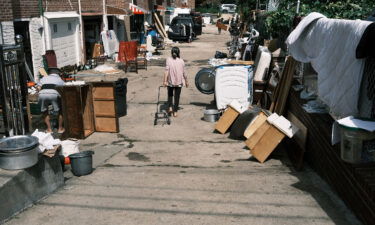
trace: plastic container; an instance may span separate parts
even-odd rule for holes
[[[77,153],[69,155],[72,171],[72,173],[76,176],[81,176],[91,174],[93,170],[92,163],[92,155],[95,153],[92,151],[85,151],[83,152]]]
[[[341,135],[341,159],[346,162],[354,164],[361,163],[362,153],[363,149],[364,141],[367,141],[375,139],[375,132],[369,132],[362,129],[348,127],[340,125]]]

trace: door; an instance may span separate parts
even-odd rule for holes
[[[77,19],[71,19],[69,20],[55,20],[50,22],[50,26],[52,43],[52,48],[55,52],[57,60],[58,67],[62,67],[68,65],[72,65],[77,64],[77,53],[78,49],[77,40],[77,31],[76,33]]]

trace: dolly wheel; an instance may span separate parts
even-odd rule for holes
[[[154,126],[157,125],[157,119],[155,119],[154,122]]]
[[[170,119],[168,118],[167,120],[167,124],[170,125],[171,123]]]

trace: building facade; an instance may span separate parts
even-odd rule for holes
[[[93,46],[101,40],[101,35],[103,31],[114,30],[119,41],[137,40],[141,42],[144,30],[143,23],[145,22],[152,23],[152,13],[159,10],[160,8],[164,9],[168,7],[186,7],[195,8],[195,0],[16,0],[2,0],[0,3],[0,44],[13,44],[15,41],[15,34],[21,34],[24,38],[24,44],[27,64],[34,75],[38,80],[39,70],[43,65],[43,56],[47,50],[54,50],[57,60],[57,67],[63,67],[69,65],[75,65],[85,64],[87,59],[91,59]]]

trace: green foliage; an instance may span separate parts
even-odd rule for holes
[[[329,18],[346,19],[364,19],[368,17],[371,12],[375,9],[375,0],[306,0],[301,0],[299,16],[304,16],[312,12],[317,12],[321,13]],[[285,0],[281,2],[278,10],[273,12],[268,12],[266,15],[265,25],[268,35],[273,37],[288,34],[292,27],[292,23],[293,19],[296,14],[296,8],[297,0]]]

